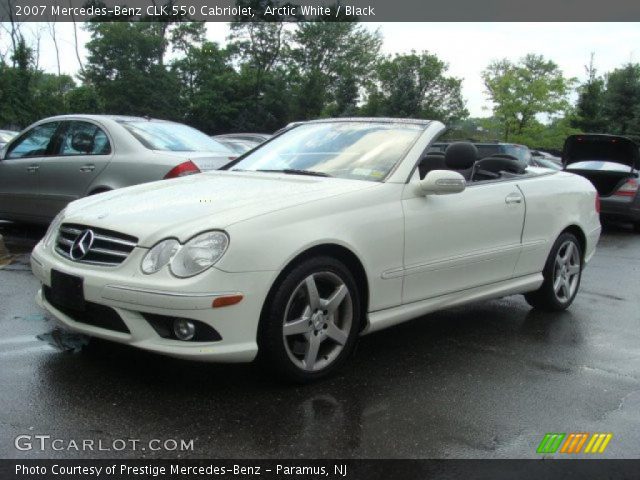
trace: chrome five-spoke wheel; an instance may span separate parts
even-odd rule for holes
[[[539,289],[525,294],[526,301],[535,308],[543,310],[555,312],[564,310],[571,305],[579,289],[582,270],[582,261],[583,257],[581,244],[572,232],[563,232],[556,240],[548,256],[543,272],[543,282]]]
[[[564,303],[572,299],[578,287],[581,265],[580,252],[573,240],[568,240],[561,244],[556,255],[553,282],[553,288],[558,300]]]
[[[351,295],[348,288],[338,275],[326,270],[308,275],[292,293],[284,312],[283,337],[287,353],[292,362],[301,369],[307,371],[321,370],[333,362],[343,349],[347,341],[353,320],[353,305]]]
[[[343,262],[330,256],[323,255],[309,258],[284,271],[274,286],[260,324],[258,342],[260,358],[270,364],[271,369],[281,377],[300,383],[317,380],[338,369],[354,349],[358,336],[362,319],[361,292],[352,272]]]

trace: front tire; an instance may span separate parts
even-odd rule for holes
[[[305,383],[325,377],[339,368],[351,354],[355,346],[361,322],[361,300],[354,277],[345,265],[331,257],[322,256],[309,259],[293,268],[280,282],[275,289],[262,318],[258,338],[260,356],[280,377],[299,383]]]
[[[560,235],[554,244],[545,265],[543,272],[544,282],[537,291],[525,294],[526,301],[533,307],[541,310],[553,312],[562,311],[568,308],[574,300],[579,288],[581,279],[583,257],[580,244],[573,234],[567,232]]]

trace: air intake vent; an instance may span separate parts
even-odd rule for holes
[[[122,263],[136,246],[138,239],[132,236],[108,230],[75,224],[63,224],[59,229],[55,247],[56,252],[68,259],[82,263],[105,266],[116,266]]]

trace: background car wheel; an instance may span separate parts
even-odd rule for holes
[[[634,223],[633,226],[635,232],[640,233],[640,222],[636,222],[638,223]]]
[[[325,377],[340,367],[353,351],[360,327],[361,317],[361,303],[357,287],[352,274],[342,263],[330,257],[317,257],[308,260],[293,268],[281,281],[275,289],[261,321],[261,325],[258,339],[261,358],[278,374],[288,380],[303,383]]]
[[[582,252],[577,238],[572,233],[564,233],[559,236],[551,250],[543,271],[544,282],[537,291],[525,294],[526,301],[534,308],[549,311],[562,311],[569,307],[573,301],[579,289],[582,269]]]

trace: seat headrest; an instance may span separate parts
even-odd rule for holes
[[[444,154],[440,153],[432,154],[434,153],[428,153],[421,159],[420,165],[426,167],[430,170],[438,170],[447,169]]]
[[[495,155],[495,156],[483,158],[476,163],[475,168],[479,170],[483,170],[496,173],[503,172],[507,172],[517,174],[524,174],[526,170],[526,164],[514,157],[510,158],[506,158],[505,156],[501,156]]]
[[[444,159],[444,152],[431,152],[423,156],[419,164],[419,168],[420,178],[424,178],[429,171],[436,170],[446,170],[447,168]]]
[[[478,158],[478,150],[476,146],[469,142],[453,142],[445,149],[445,162],[448,168],[456,170],[470,169]]]

